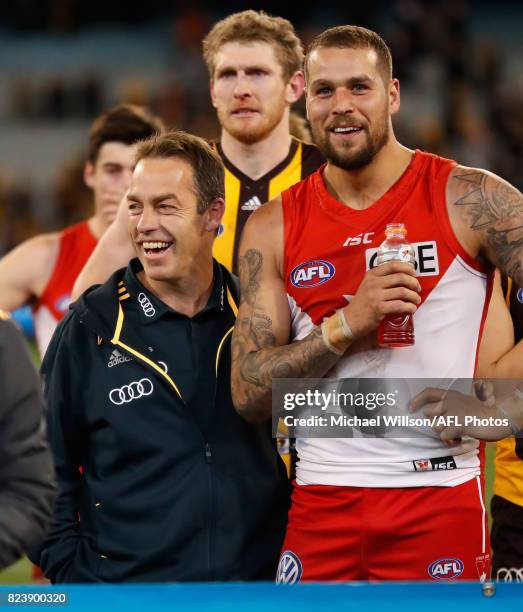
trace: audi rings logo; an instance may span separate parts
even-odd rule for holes
[[[502,568],[498,569],[496,576],[497,581],[502,582],[512,582],[523,583],[523,567],[517,568],[511,567],[513,568]]]
[[[114,405],[121,405],[151,394],[154,388],[152,382],[148,378],[144,378],[138,381],[134,381],[129,384],[119,388],[112,389],[109,394],[109,398]]]
[[[281,555],[277,570],[276,579],[276,584],[294,584],[299,581],[303,573],[303,569],[301,561],[295,553],[289,550],[285,550]]]
[[[147,317],[153,317],[156,311],[146,294],[142,292],[138,294],[138,300],[141,306],[144,313]]]

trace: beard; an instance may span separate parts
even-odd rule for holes
[[[311,124],[313,139],[323,155],[330,163],[344,170],[359,170],[369,165],[381,149],[388,143],[390,135],[389,120],[388,112],[384,111],[377,122],[374,131],[371,133],[368,126],[362,126],[362,131],[365,137],[365,143],[361,146],[357,146],[353,143],[349,141],[340,143],[339,147],[334,147],[330,139],[330,131]]]
[[[250,120],[235,120],[229,116],[228,111],[218,110],[218,116],[219,122],[223,129],[241,143],[249,145],[262,141],[277,127],[281,120],[287,107],[286,101],[282,98],[273,102],[251,122]],[[241,124],[244,121],[245,125]]]

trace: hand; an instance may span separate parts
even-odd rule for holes
[[[422,408],[426,417],[431,419],[436,418],[433,430],[439,434],[440,439],[450,445],[454,445],[460,442],[462,437],[466,435],[480,440],[495,441],[511,435],[512,431],[508,424],[503,424],[505,420],[496,407],[480,400],[472,395],[466,395],[456,391],[438,388],[427,388],[411,400],[410,407],[412,413]]]
[[[398,262],[390,262],[373,268],[366,273],[354,297],[349,305],[344,308],[346,318],[356,340],[374,331],[385,316],[390,315],[413,314],[421,302],[420,292],[421,286],[415,275],[415,269],[409,264]]]

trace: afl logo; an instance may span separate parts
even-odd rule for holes
[[[443,558],[433,562],[428,568],[428,572],[431,577],[436,580],[450,581],[459,577],[464,572],[464,565],[462,561],[456,558]]]
[[[523,304],[523,289],[521,288],[519,288],[516,295],[518,301]]]
[[[276,579],[276,584],[295,584],[300,580],[303,570],[301,562],[296,554],[288,550],[287,550],[282,553],[277,570]]]
[[[310,260],[298,265],[291,271],[290,276],[291,283],[296,287],[301,288],[309,288],[321,285],[330,280],[335,274],[335,268],[333,264],[327,261],[317,259],[319,260]]]

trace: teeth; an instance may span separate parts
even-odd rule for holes
[[[170,243],[164,242],[145,242],[141,244],[143,244],[143,248],[147,250],[155,249],[159,249],[166,248],[170,246]]]
[[[353,127],[335,127],[333,131],[336,133],[345,133],[355,131],[359,131],[359,128]]]

